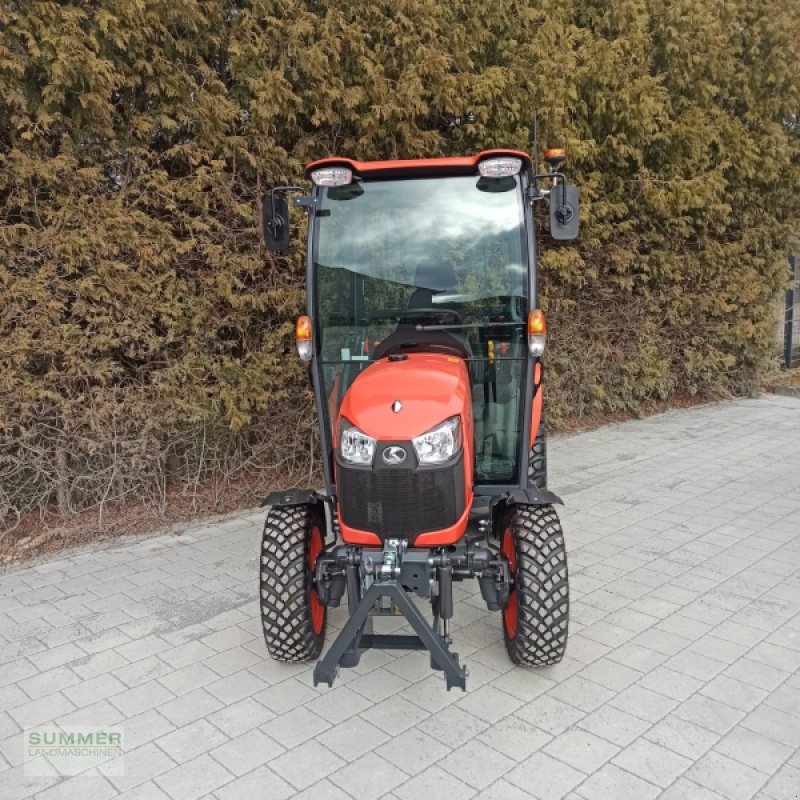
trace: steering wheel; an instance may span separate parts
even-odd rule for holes
[[[434,315],[440,318],[449,319],[452,323],[457,324],[461,323],[463,319],[460,313],[454,309],[446,308],[421,307],[403,310],[397,314],[398,319],[403,319],[416,318],[428,315]],[[447,324],[445,321],[440,324]]]

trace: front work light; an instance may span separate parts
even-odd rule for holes
[[[545,349],[546,337],[546,321],[543,312],[539,309],[535,309],[529,312],[528,319],[528,340],[529,350],[532,356],[537,357],[541,357]]]
[[[412,443],[420,464],[437,464],[445,462],[452,458],[461,446],[461,431],[459,417],[452,417],[437,427],[413,439]]]
[[[371,465],[374,457],[376,446],[376,440],[364,433],[354,426],[346,419],[342,418],[341,425],[340,454],[343,460],[349,464],[360,465]]]
[[[312,326],[311,319],[304,315],[297,318],[295,330],[295,338],[297,351],[302,361],[307,362],[311,360],[313,352],[312,337]]]
[[[352,170],[344,167],[327,167],[312,171],[310,175],[312,181],[315,185],[325,187],[332,187],[348,185],[352,182]]]
[[[481,161],[478,165],[479,172],[482,177],[493,178],[499,178],[517,175],[520,171],[522,166],[522,159],[515,157],[499,157],[497,158],[492,158]]]

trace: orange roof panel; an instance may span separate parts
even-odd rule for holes
[[[433,175],[460,174],[477,174],[479,162],[489,158],[507,156],[520,157],[523,161],[523,171],[531,166],[530,156],[522,151],[507,149],[489,149],[472,156],[466,156],[423,159],[409,159],[378,161],[361,161],[340,157],[328,157],[311,162],[306,167],[306,176],[315,169],[331,166],[348,166],[357,176],[382,177],[393,177],[405,174],[419,176],[429,174]]]

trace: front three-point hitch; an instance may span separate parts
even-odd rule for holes
[[[468,539],[448,548],[424,549],[408,549],[406,540],[388,539],[381,550],[340,544],[317,560],[315,577],[317,593],[321,602],[328,607],[339,606],[346,588],[350,618],[323,659],[316,664],[313,684],[325,683],[332,686],[340,668],[358,665],[362,651],[370,648],[414,650],[429,650],[432,668],[443,671],[448,690],[456,685],[465,691],[468,669],[459,664],[458,655],[450,650],[450,624],[453,614],[453,582],[478,576],[482,596],[489,610],[502,610],[508,603],[511,579],[507,559],[497,556],[488,548],[474,546]],[[414,631],[413,635],[372,633],[373,616],[395,616],[404,615]],[[413,594],[430,600],[434,620],[430,624],[412,600]]]

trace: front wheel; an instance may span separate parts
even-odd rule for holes
[[[568,637],[569,595],[567,561],[563,533],[558,516],[551,506],[516,505],[502,535],[501,550],[508,560],[513,583],[503,615],[504,638],[509,656],[515,664],[530,666],[548,666],[560,662],[564,654]]]
[[[272,508],[268,514],[263,533],[260,562],[260,599],[262,624],[267,648],[272,658],[283,661],[298,662],[312,660],[318,656],[323,646],[326,623],[326,609],[322,604],[313,585],[313,578],[317,559],[324,548],[324,519],[313,506],[301,505],[292,507]]]

